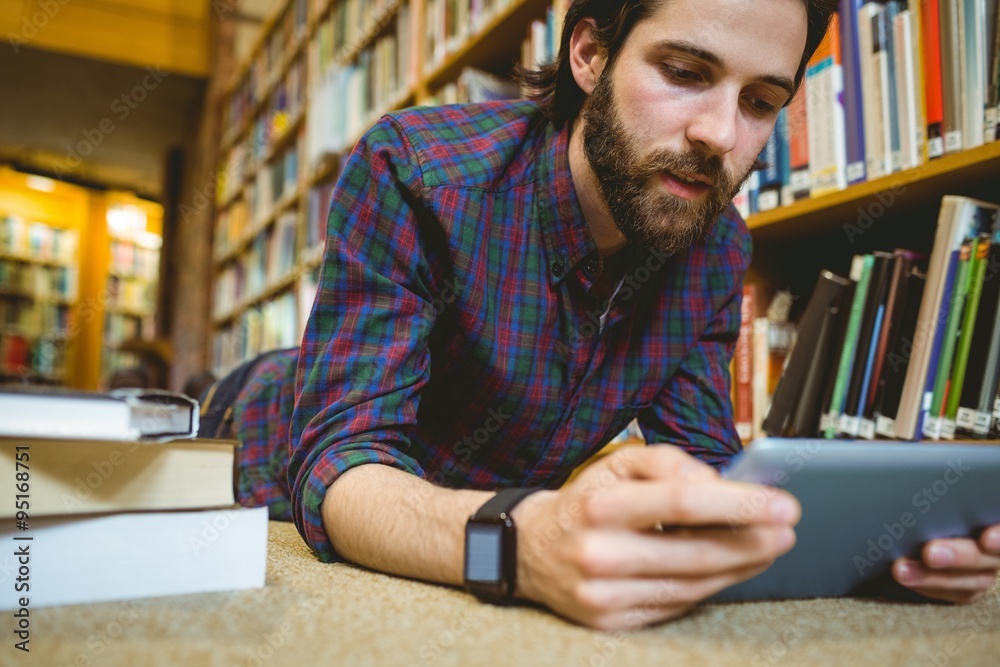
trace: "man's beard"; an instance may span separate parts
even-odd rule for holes
[[[749,176],[750,170],[738,182],[727,173],[718,156],[693,152],[685,154],[664,150],[642,156],[622,125],[615,102],[609,69],[600,77],[584,111],[586,121],[583,134],[583,148],[588,161],[596,176],[614,224],[629,244],[642,248],[655,248],[666,254],[672,254],[703,240]],[[664,190],[662,184],[663,171],[702,175],[713,183],[703,198],[687,200]]]

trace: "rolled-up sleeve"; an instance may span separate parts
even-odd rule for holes
[[[370,463],[384,464],[423,477],[422,465],[408,454],[411,433],[416,422],[420,391],[429,379],[430,361],[427,343],[435,318],[430,274],[420,231],[421,174],[418,161],[404,134],[390,118],[383,118],[358,144],[345,165],[334,192],[328,219],[326,245],[318,289],[302,340],[296,379],[296,400],[290,437],[289,477],[294,521],[307,543],[324,562],[338,558],[323,527],[320,508],[327,489],[348,469]]]
[[[750,238],[743,221],[731,210],[726,234],[711,255],[714,267],[699,280],[704,302],[718,304],[707,319],[707,324],[678,367],[647,409],[639,415],[638,421],[647,442],[676,444],[694,456],[718,468],[726,465],[742,446],[734,425],[731,395],[730,362],[733,356],[740,329],[743,282],[749,266],[752,249]]]

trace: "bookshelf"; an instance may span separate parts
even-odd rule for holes
[[[122,350],[136,341],[152,338],[159,276],[159,240],[162,222],[162,206],[123,192],[95,190],[25,173],[0,164],[0,382],[60,385],[80,389],[99,390],[114,369],[137,362],[137,358],[124,355]],[[144,233],[137,229],[117,231],[107,218],[115,219],[122,206],[143,212]]]
[[[265,20],[247,58],[238,66],[217,110],[222,120],[218,153],[212,262],[211,367],[219,375],[264,350],[298,344],[315,293],[325,234],[325,215],[342,156],[346,155],[368,127],[387,111],[436,101],[436,94],[469,67],[506,75],[520,56],[520,47],[532,21],[545,21],[552,0],[490,0],[475,3],[450,0],[280,0]]]
[[[109,204],[109,219],[121,221],[116,224],[108,224],[109,250],[104,295],[104,332],[101,355],[101,377],[106,378],[116,370],[140,364],[142,360],[135,350],[139,342],[151,343],[156,337],[155,319],[159,280],[162,219],[162,206],[140,200],[123,193],[114,193]]]

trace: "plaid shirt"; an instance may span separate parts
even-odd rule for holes
[[[320,506],[327,488],[346,470],[369,462],[392,466],[450,488],[491,489],[522,486],[556,486],[636,417],[648,443],[674,443],[715,466],[725,463],[740,447],[731,417],[729,364],[739,332],[742,280],[750,260],[750,233],[733,207],[721,217],[706,241],[670,258],[650,251],[631,253],[624,280],[610,304],[589,292],[603,265],[577,199],[568,164],[568,129],[555,130],[533,102],[521,101],[413,109],[385,116],[363,137],[347,161],[333,195],[320,285],[301,345],[290,444],[289,478],[294,520],[308,544],[325,561],[337,557],[323,529]]]

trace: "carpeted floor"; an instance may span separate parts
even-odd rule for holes
[[[33,610],[30,655],[14,649],[12,617],[6,613],[0,626],[0,665],[165,666],[261,667],[265,665],[384,665],[425,666],[470,665],[691,666],[910,665],[925,667],[1000,665],[1000,586],[984,602],[968,607],[900,604],[848,599],[707,605],[679,621],[633,633],[605,634],[576,627],[543,610],[525,607],[499,608],[479,603],[461,591],[378,574],[349,565],[322,565],[311,555],[291,524],[271,523],[267,586],[259,590]]]

